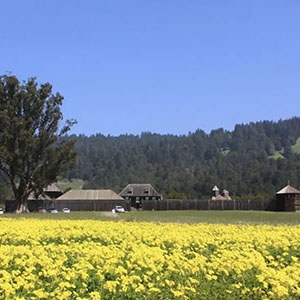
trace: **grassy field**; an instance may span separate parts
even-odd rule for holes
[[[46,214],[36,213],[24,214],[20,215],[7,213],[1,216],[1,218],[26,218],[49,219],[56,219],[85,220],[119,221],[121,220],[126,221],[149,222],[165,222],[188,223],[210,223],[233,224],[300,224],[300,213],[255,211],[191,211],[134,211],[123,214],[117,214],[113,215],[109,212],[76,212],[74,211],[69,214],[60,213],[56,214],[44,213]]]
[[[300,154],[300,138],[298,138],[295,145],[292,146],[292,151],[295,153]]]
[[[275,153],[271,156],[269,156],[269,159],[276,159],[274,160],[280,159],[284,159],[286,158],[282,155],[284,150],[283,149],[279,151],[275,151]]]

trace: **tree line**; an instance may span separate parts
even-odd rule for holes
[[[236,125],[233,131],[227,131],[221,128],[212,131],[208,134],[201,130],[197,130],[187,135],[164,135],[147,132],[137,135],[106,136],[99,134],[88,136],[83,135],[64,137],[68,139],[77,139],[75,149],[78,154],[77,166],[68,173],[68,179],[79,178],[86,181],[84,188],[109,188],[118,192],[129,183],[151,183],[168,198],[206,198],[211,195],[211,190],[214,185],[228,189],[233,197],[264,198],[273,197],[276,192],[289,182],[299,189],[300,181],[300,154],[293,150],[292,146],[296,144],[300,134],[300,118],[295,117],[290,119],[276,122],[268,121]]]

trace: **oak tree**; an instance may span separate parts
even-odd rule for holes
[[[26,81],[20,82],[14,75],[4,75],[0,77],[0,172],[10,184],[17,203],[17,213],[28,212],[27,200],[31,193],[37,196],[43,193],[43,189],[52,183],[56,181],[58,176],[63,174],[70,168],[74,166],[76,154],[73,148],[76,141],[62,138],[70,129],[75,122],[74,120],[67,120],[64,125],[60,124],[63,118],[61,107],[63,100],[63,96],[58,93],[53,94],[51,84],[47,83],[38,85],[35,78],[31,78]]]

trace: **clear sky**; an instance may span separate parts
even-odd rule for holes
[[[221,127],[231,130],[235,124],[261,120],[278,120],[300,115],[300,0],[284,0],[219,1],[209,0],[65,0],[0,0],[0,74],[10,71],[21,79],[35,76],[40,83],[48,82],[65,97],[63,108],[64,118],[76,118],[78,122],[72,133],[83,133],[87,135],[98,133],[117,135],[127,133],[139,134],[143,131],[163,133],[186,134],[199,128],[208,131]]]

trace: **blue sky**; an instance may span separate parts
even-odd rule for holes
[[[249,1],[153,0],[79,0],[41,0],[14,1],[2,0],[0,11],[0,74],[10,71],[21,79],[35,76],[40,83],[48,82],[65,97],[63,108],[64,118],[76,118],[78,123],[73,129],[73,133],[93,134],[98,133],[117,135],[127,133],[139,134],[144,131],[163,133],[186,134],[199,128],[208,131],[221,127],[231,130],[235,124],[261,120],[278,120],[300,115],[300,1],[254,0]]]

